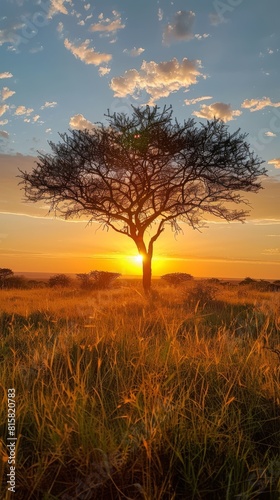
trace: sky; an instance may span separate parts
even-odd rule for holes
[[[141,273],[141,263],[136,260],[137,250],[130,239],[116,233],[102,231],[97,224],[87,225],[86,221],[66,221],[54,218],[42,203],[32,204],[26,202],[18,184],[18,169],[30,171],[35,164],[37,154],[50,152],[49,141],[59,142],[59,134],[74,129],[91,128],[95,122],[105,122],[106,111],[131,113],[131,105],[172,105],[174,117],[181,123],[189,118],[203,123],[216,117],[222,119],[232,132],[239,128],[248,134],[247,140],[254,152],[264,160],[268,175],[263,182],[263,191],[248,197],[253,208],[245,224],[210,220],[200,233],[182,224],[183,233],[176,236],[167,228],[155,245],[153,272],[155,276],[170,272],[187,272],[196,276],[210,277],[280,279],[280,61],[279,0],[140,0],[91,1],[74,0],[1,0],[0,27],[0,267],[7,267],[17,272],[80,273],[96,269],[120,272],[125,275]]]

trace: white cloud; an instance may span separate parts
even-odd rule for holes
[[[91,130],[91,129],[95,128],[95,125],[93,124],[88,120],[81,114],[76,114],[70,118],[69,124],[72,129],[82,130],[87,129]]]
[[[203,97],[194,98],[196,99],[187,100],[187,99],[184,101],[186,105],[193,105],[204,100],[208,100],[213,98],[210,96],[201,96]]]
[[[15,91],[10,90],[8,87],[3,87],[2,91],[1,92],[1,97],[3,101],[4,101],[10,97],[15,94]]]
[[[99,67],[98,72],[100,76],[104,76],[110,72],[111,70],[110,68],[104,67]]]
[[[37,116],[36,114],[33,118],[33,121],[34,123],[37,122],[40,117],[41,116],[37,114]]]
[[[78,25],[83,26],[85,25],[85,21],[83,20],[82,20],[78,22]]]
[[[68,3],[71,7],[72,5],[72,0],[51,0],[49,14],[48,12],[48,17],[51,18],[55,15],[61,13],[59,14],[63,14],[67,15],[68,13],[68,11],[65,5],[63,4]]]
[[[27,108],[24,106],[18,106],[14,114],[18,116],[21,115],[27,115],[27,116],[31,114],[34,111],[33,108]]]
[[[12,73],[8,72],[2,72],[4,73],[0,73],[0,79],[10,78],[13,77]]]
[[[0,105],[0,117],[9,109],[9,105]]]
[[[5,138],[3,139],[8,139],[9,137],[9,133],[3,130],[0,130],[0,137]]]
[[[158,8],[158,20],[161,21],[162,21],[163,17],[163,10],[160,8]]]
[[[53,130],[51,128],[47,128],[45,132],[48,133],[49,133]]]
[[[64,28],[64,26],[62,22],[59,22],[57,26],[57,29],[58,33],[62,34],[61,33],[63,32]]]
[[[266,97],[261,98],[263,99],[248,99],[244,100],[241,106],[244,108],[250,109],[251,113],[262,109],[266,107],[280,107],[280,102],[273,103],[270,98]]]
[[[112,59],[112,55],[103,53],[96,52],[94,48],[89,48],[90,40],[88,39],[83,42],[80,46],[76,46],[67,39],[65,39],[64,44],[67,49],[71,51],[74,56],[87,64],[93,64],[97,66],[103,63],[107,63]]]
[[[194,22],[195,17],[195,13],[191,11],[179,11],[175,14],[173,23],[168,24],[164,29],[163,38],[164,43],[169,43],[173,41],[184,40],[189,40],[193,38],[193,34],[192,30]]]
[[[232,120],[236,117],[240,116],[243,112],[239,110],[232,110],[231,105],[219,102],[217,102],[208,106],[206,105],[201,105],[200,110],[192,113],[194,115],[200,118],[205,118],[210,120],[215,118],[219,118],[225,122]]]
[[[44,50],[44,48],[41,44],[41,46],[36,46],[38,47],[31,48],[29,52],[33,54],[40,52]]]
[[[30,123],[30,118],[24,118],[24,122],[29,123]]]
[[[0,32],[0,46],[4,45],[6,43],[12,44],[8,47],[8,50],[16,51],[15,47],[16,47],[20,39],[18,34],[17,33],[18,30],[24,28],[24,23],[20,23],[9,26],[9,28],[1,29]]]
[[[114,33],[121,29],[125,29],[125,24],[122,24],[121,15],[117,11],[113,11],[113,18],[111,19],[109,18],[103,19],[103,16],[98,23],[91,25],[90,30],[94,32],[107,32]]]
[[[135,46],[134,48],[130,50],[126,49],[123,50],[123,54],[124,53],[132,57],[136,57],[140,55],[146,50],[142,48],[141,47],[137,49]]]
[[[269,159],[268,164],[275,165],[273,166],[277,169],[280,169],[280,158],[276,158],[271,160],[270,161]]]
[[[84,4],[84,8],[87,12],[90,8],[90,3],[89,3],[85,5]]]
[[[157,63],[153,61],[143,61],[140,71],[133,69],[126,71],[123,76],[113,78],[110,85],[116,97],[124,97],[129,94],[135,97],[141,90],[145,90],[151,97],[151,103],[154,101],[163,97],[168,97],[173,92],[177,91],[182,88],[186,90],[191,85],[197,83],[197,78],[204,75],[200,71],[201,65],[201,61],[197,60],[189,60],[185,57],[181,63],[175,58],[169,61]]]
[[[194,39],[195,38],[199,40],[205,39],[209,37],[210,35],[211,34],[204,33],[203,35],[197,34],[194,35]]]
[[[46,101],[45,104],[40,107],[41,110],[48,108],[53,108],[57,106],[57,102],[53,101],[53,102]]]
[[[275,137],[278,136],[274,133],[270,131],[268,131],[263,134],[269,137]]]
[[[9,122],[8,121],[6,118],[5,120],[1,120],[0,123],[1,126],[5,125]]]

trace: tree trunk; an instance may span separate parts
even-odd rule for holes
[[[143,260],[143,273],[142,282],[145,295],[149,296],[151,289],[151,284],[152,270],[151,265],[152,261],[152,257],[149,253],[149,252],[144,253],[146,254],[142,254]]]
[[[148,247],[148,250],[146,246],[142,236],[137,236],[134,240],[137,247],[139,253],[142,257],[143,261],[142,266],[143,275],[142,273],[142,283],[145,295],[148,296],[150,295],[151,289],[152,265],[151,267],[152,262],[153,250],[153,243],[151,240]]]

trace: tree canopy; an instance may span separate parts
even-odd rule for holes
[[[151,284],[151,263],[154,244],[168,223],[177,234],[181,229],[181,223],[186,223],[195,228],[199,227],[207,215],[215,216],[228,221],[243,221],[248,213],[242,204],[247,202],[241,192],[258,192],[261,187],[261,178],[266,172],[260,159],[252,152],[244,134],[240,130],[230,133],[228,126],[218,119],[197,125],[192,118],[180,125],[177,120],[172,120],[172,108],[147,107],[141,108],[132,107],[132,116],[121,114],[106,115],[107,123],[98,123],[93,130],[73,130],[66,134],[60,134],[61,141],[57,144],[50,142],[52,153],[40,154],[32,173],[20,171],[27,201],[35,202],[43,200],[50,205],[50,210],[66,219],[81,217],[98,222],[105,228],[110,228],[132,239],[143,257],[143,283],[145,291],[149,291]]]

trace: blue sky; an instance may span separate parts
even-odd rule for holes
[[[277,226],[276,237],[280,235],[278,212],[280,153],[280,98],[279,75],[280,61],[279,0],[172,0],[145,0],[137,2],[132,0],[101,1],[65,0],[1,0],[0,24],[0,180],[5,188],[0,196],[0,219],[11,214],[19,216],[12,225],[22,224],[24,215],[42,217],[44,207],[35,208],[22,204],[15,176],[18,168],[24,164],[31,168],[38,151],[49,151],[48,141],[58,142],[60,133],[72,128],[90,128],[94,122],[103,121],[105,111],[130,113],[131,105],[157,104],[161,106],[171,104],[179,123],[190,117],[202,122],[215,116],[224,120],[232,130],[239,128],[248,134],[248,139],[256,153],[266,161],[269,177],[265,182],[266,192],[254,199],[255,211],[252,215],[252,220],[272,221]],[[279,241],[264,246],[273,262],[279,261]],[[262,259],[261,242],[264,236],[259,234],[259,258]],[[3,239],[7,251],[9,237]],[[258,261],[257,255],[251,254],[252,261]],[[215,258],[218,242],[211,255]],[[251,230],[259,231],[256,225]]]
[[[173,105],[175,115],[180,121],[191,116],[201,119],[215,115],[226,119],[231,126],[248,132],[255,148],[268,160],[278,156],[276,130],[280,128],[280,111],[279,78],[280,40],[279,24],[280,6],[278,0],[259,1],[251,0],[149,1],[136,2],[131,0],[109,2],[73,0],[32,1],[24,0],[3,0],[1,10],[0,35],[2,100],[1,105],[1,152],[32,154],[38,149],[47,149],[47,140],[58,140],[58,133],[84,123],[76,117],[81,114],[88,122],[103,121],[105,110],[130,112],[130,105],[152,103]],[[164,78],[163,63],[169,63],[169,78]],[[245,101],[257,100],[259,108],[255,112],[253,105]],[[184,59],[192,62],[194,68],[184,68]],[[275,115],[275,125],[270,123]],[[15,93],[7,97],[9,91]]]

